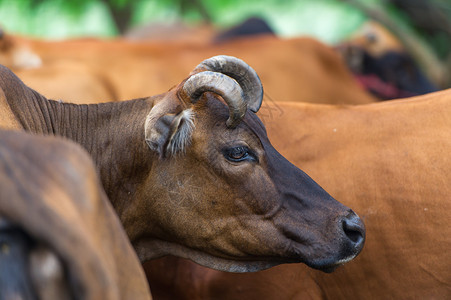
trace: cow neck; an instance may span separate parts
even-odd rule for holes
[[[103,185],[112,203],[119,215],[126,209],[128,201],[133,195],[137,184],[149,173],[151,166],[148,157],[150,152],[144,138],[144,125],[146,117],[152,108],[153,102],[152,98],[137,99],[128,101],[83,105],[70,104],[46,99],[34,91],[34,96],[26,98],[26,104],[22,98],[20,103],[12,106],[13,110],[24,129],[35,133],[62,136],[81,144],[91,155],[97,165]]]

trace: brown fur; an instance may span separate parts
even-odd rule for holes
[[[61,295],[54,299],[150,299],[150,293],[138,260],[117,217],[102,188],[90,157],[76,144],[52,137],[33,136],[22,132],[0,131],[0,216],[25,232],[34,243],[42,247],[30,250],[34,261],[47,252],[41,252],[43,247],[52,253],[61,261],[65,274],[64,282],[69,286],[69,295]],[[36,275],[39,282],[44,283],[47,272]],[[53,281],[43,284],[40,288],[48,290]],[[19,274],[8,274],[11,278]],[[28,273],[28,269],[20,271]]]
[[[447,299],[451,295],[450,266],[451,228],[448,223],[451,218],[450,186],[451,178],[451,90],[435,93],[410,99],[355,107],[346,106],[342,107],[291,103],[279,103],[281,112],[266,121],[268,133],[276,147],[297,165],[302,167],[336,197],[354,208],[365,220],[368,236],[364,251],[356,260],[330,274],[323,274],[300,265],[284,265],[253,274],[229,274],[203,268],[188,261],[168,257],[145,265],[155,299]]]
[[[77,103],[81,104],[98,103],[113,101],[118,101],[119,99],[116,94],[116,89],[110,81],[105,76],[103,71],[98,71],[95,66],[90,65],[68,60],[63,60],[54,62],[48,63],[38,68],[17,70],[15,73],[30,87],[37,90],[49,99],[64,99],[65,102]]]

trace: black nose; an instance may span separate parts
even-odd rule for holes
[[[345,234],[353,246],[356,251],[360,252],[363,246],[365,239],[365,227],[363,222],[352,210],[347,216],[343,218],[342,223],[343,230]]]

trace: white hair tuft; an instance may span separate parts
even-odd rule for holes
[[[195,114],[192,109],[187,109],[178,114],[174,120],[171,125],[171,135],[168,142],[166,150],[168,154],[172,155],[176,155],[178,153],[185,153],[186,147],[190,144],[193,130],[194,130],[194,118]]]

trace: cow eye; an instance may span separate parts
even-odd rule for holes
[[[248,147],[244,146],[237,146],[239,147],[228,148],[223,150],[223,153],[226,159],[230,160],[228,161],[238,162],[246,160],[250,160],[255,161],[256,159],[252,152],[250,151]]]

